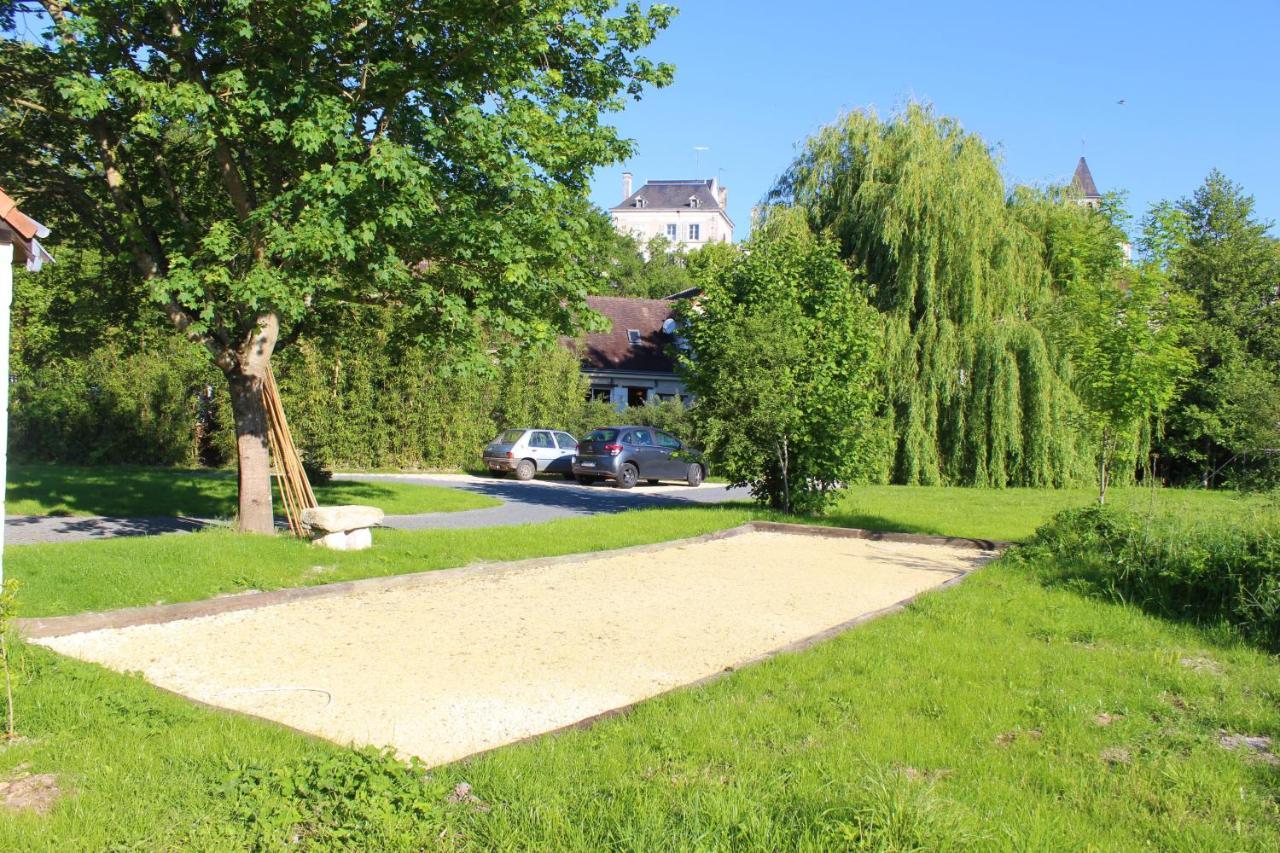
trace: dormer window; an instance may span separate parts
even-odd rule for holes
[[[696,196],[690,196],[689,201],[689,207],[696,209],[700,207],[700,199]]]
[[[637,208],[644,208],[646,205],[646,200],[642,197],[637,197],[634,201],[633,205]]]
[[[639,330],[633,329],[629,329],[627,332],[630,345],[633,346],[638,346],[641,342],[641,334]]]

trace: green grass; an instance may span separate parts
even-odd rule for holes
[[[734,526],[752,518],[783,518],[744,504],[624,513],[509,528],[375,532],[375,548],[351,553],[322,551],[286,537],[244,537],[221,529],[186,535],[17,546],[7,551],[6,570],[20,581],[20,610],[26,616],[56,615],[147,604],[179,602],[253,589],[262,590],[453,567],[479,561],[495,561],[565,554],[682,538]],[[1024,539],[1060,508],[1088,504],[1087,492],[1052,493],[1029,490],[977,490],[918,487],[862,487],[851,491],[842,506],[819,523],[876,529],[1002,540]],[[1171,517],[1205,519],[1245,515],[1265,505],[1262,499],[1219,493],[1165,490],[1154,498]],[[1142,490],[1116,490],[1115,504],[1138,506],[1152,499]],[[441,489],[444,493],[472,496],[455,490]]]
[[[409,773],[353,775],[344,750],[260,721],[199,707],[124,676],[27,646],[17,652],[19,724],[27,738],[0,751],[0,778],[19,765],[59,774],[67,798],[47,817],[0,815],[0,849],[221,849],[260,845],[274,849],[296,835],[321,850],[343,845],[340,827],[360,827],[349,847],[386,849],[452,846],[479,849],[1136,849],[1275,850],[1280,843],[1280,770],[1219,746],[1219,732],[1280,736],[1280,662],[1259,652],[1043,581],[1050,569],[1005,558],[953,588],[926,595],[902,613],[866,625],[810,650],[748,668],[707,686],[681,691],[644,703],[627,715],[432,771],[422,783]],[[448,803],[446,793],[464,780],[485,806]],[[388,803],[389,778],[418,792]]]
[[[207,470],[116,466],[84,467],[53,465],[13,465],[9,467],[5,509],[7,515],[101,515],[121,517],[184,516],[200,518],[225,518],[234,516],[236,509],[236,479],[233,473]],[[321,505],[362,504],[377,506],[389,515],[457,511],[495,506],[501,502],[485,496],[453,489],[391,481],[368,482],[336,481],[314,488]]]
[[[191,704],[133,678],[21,644],[16,656],[19,727],[26,739],[0,749],[0,781],[18,766],[58,774],[67,796],[48,817],[0,814],[0,849],[279,848],[296,836],[316,848],[413,849],[432,847],[567,849],[1134,849],[1272,850],[1280,846],[1280,768],[1220,746],[1220,732],[1280,737],[1280,661],[1221,632],[1173,622],[1103,599],[1072,579],[1073,565],[1041,550],[1009,555],[953,588],[925,595],[902,613],[860,627],[812,649],[744,669],[712,684],[659,697],[589,729],[543,738],[419,775],[264,722]],[[7,571],[19,578],[22,615],[47,615],[214,594],[630,545],[703,533],[768,514],[731,506],[631,512],[502,530],[378,531],[376,548],[353,554],[323,552],[285,538],[240,537],[226,532],[14,548],[6,554]],[[1059,507],[1088,503],[1089,494],[889,488],[856,489],[828,522],[983,538],[1022,539]],[[1246,523],[1269,507],[1262,500],[1196,492],[1159,492],[1161,523]],[[447,793],[464,780],[485,806],[449,803]],[[1116,503],[1146,507],[1149,493],[1123,490]]]
[[[483,528],[406,531],[383,529],[374,531],[375,547],[362,552],[326,551],[283,535],[274,537],[246,536],[225,530],[210,530],[191,534],[17,546],[6,551],[6,571],[19,582],[19,610],[24,616],[47,616],[139,605],[193,600],[250,589],[262,590],[454,567],[480,561],[498,561],[600,550],[686,537],[731,527],[757,515],[751,509],[735,506],[629,512],[606,516],[564,519],[542,524],[495,529]]]
[[[1087,489],[976,489],[918,486],[863,486],[852,488],[823,521],[841,526],[1018,542],[1028,540],[1038,527],[1062,510],[1096,503],[1096,491]],[[1145,511],[1153,509],[1181,518],[1230,518],[1266,505],[1268,499],[1234,492],[1172,489],[1115,488],[1108,492],[1108,503],[1117,507]]]

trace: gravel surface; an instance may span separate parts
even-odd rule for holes
[[[203,702],[265,717],[345,744],[388,745],[435,765],[562,727],[738,666],[914,596],[978,566],[992,555],[967,548],[750,531],[730,538],[708,539],[549,561],[437,571],[259,608],[156,624],[97,630],[38,640],[56,651],[125,671],[140,671],[151,682]]]

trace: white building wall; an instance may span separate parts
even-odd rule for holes
[[[677,228],[677,236],[673,243],[692,249],[716,242],[732,242],[732,225],[719,209],[684,208],[672,209],[628,208],[612,210],[611,215],[614,228],[623,233],[630,233],[645,244],[655,236],[668,237],[667,226],[673,223]],[[699,228],[698,239],[689,239],[689,224],[696,224]]]

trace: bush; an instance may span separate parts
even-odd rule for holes
[[[1275,516],[1234,522],[1139,514],[1100,506],[1064,512],[1038,531],[1022,560],[1047,555],[1075,582],[1084,581],[1091,589],[1112,598],[1132,603],[1163,616],[1209,623],[1225,622],[1244,637],[1274,651],[1280,648],[1280,521]]]
[[[79,358],[60,358],[33,366],[15,363],[11,403],[10,451],[21,459],[79,464],[120,463],[164,465],[193,465],[199,463],[200,439],[197,431],[204,387],[223,383],[219,372],[188,344],[168,334],[152,348],[128,352],[112,341]]]
[[[422,849],[437,841],[448,790],[428,776],[418,761],[400,762],[391,752],[369,749],[341,751],[322,757],[310,757],[268,768],[249,767],[235,768],[221,790],[219,800],[231,812],[211,830],[216,838],[199,840],[197,846],[248,848],[258,850],[277,850],[291,845],[304,849]]]

